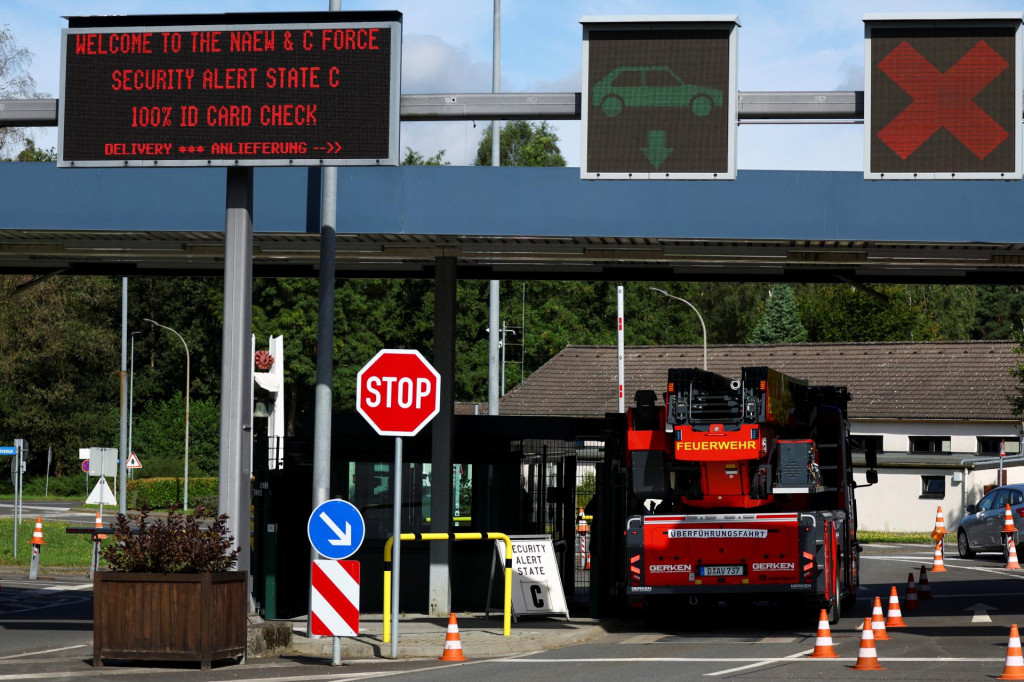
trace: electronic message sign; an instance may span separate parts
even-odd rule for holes
[[[1022,178],[1020,128],[1022,113],[1021,65],[1021,12],[980,15],[869,15],[865,17],[865,179],[1018,179]]]
[[[290,12],[269,14],[173,15],[122,17],[74,17],[62,32],[62,65],[59,106],[58,166],[64,167],[114,167],[322,165],[398,165],[399,155],[401,16],[398,12]]]
[[[736,143],[737,97],[736,70],[738,20],[736,16],[616,16],[583,18],[583,58],[581,179],[734,179],[736,174]]]

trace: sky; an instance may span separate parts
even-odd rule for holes
[[[737,14],[740,20],[738,79],[739,91],[803,91],[864,90],[864,49],[863,16],[868,13],[910,13],[1022,11],[1020,0],[907,1],[803,0],[500,0],[501,92],[581,92],[582,16]],[[402,93],[476,93],[492,91],[494,0],[342,0],[342,10],[397,10],[403,13]],[[60,31],[67,26],[65,16],[169,14],[256,11],[320,11],[329,9],[329,0],[205,0],[3,0],[0,23],[8,25],[18,44],[33,53],[32,73],[39,91],[57,97],[60,78]],[[860,171],[863,167],[863,126],[858,124],[740,124],[737,145],[739,169],[820,170]],[[401,127],[400,144],[428,157],[443,149],[445,159],[453,165],[471,165],[485,125],[479,122],[406,122]],[[579,166],[580,122],[557,121],[550,123],[559,136],[559,146],[569,166]],[[29,132],[41,148],[56,147],[57,128],[40,128]]]

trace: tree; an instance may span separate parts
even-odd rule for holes
[[[406,154],[400,165],[415,165],[438,166],[448,166],[451,164],[443,158],[446,152],[444,149],[440,150],[434,155],[426,158],[421,154],[407,147]]]
[[[36,148],[33,138],[26,138],[25,142],[25,146],[17,155],[14,159],[6,158],[0,158],[0,161],[5,162],[17,161],[18,162],[52,162],[56,161],[56,152],[54,148],[46,149],[40,149]]]
[[[871,287],[876,295],[849,285],[809,285],[804,288],[800,304],[802,320],[808,331],[808,340],[818,342],[902,341],[907,340],[926,341],[940,339],[938,322],[927,314],[924,300],[913,296],[907,285],[878,285]]]
[[[534,123],[527,121],[511,121],[502,127],[499,136],[501,166],[565,167],[566,163],[557,144],[559,139],[547,122]],[[492,157],[492,143],[493,135],[492,126],[485,126],[475,159],[474,166],[490,166]]]
[[[33,55],[26,49],[18,46],[7,24],[0,26],[0,99],[32,99],[45,95],[37,92],[35,82],[29,71]],[[9,153],[11,148],[25,142],[27,138],[23,128],[0,127],[0,159]]]
[[[977,307],[970,333],[970,338],[981,339],[1006,339],[1013,338],[1014,327],[1024,318],[1024,288],[1017,285],[1010,286],[977,286]]]
[[[803,342],[807,340],[808,333],[800,318],[800,313],[793,290],[789,285],[781,284],[769,289],[769,297],[765,304],[763,313],[750,335],[750,343],[758,344]]]

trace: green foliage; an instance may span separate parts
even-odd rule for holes
[[[160,478],[137,478],[128,481],[126,486],[128,507],[138,509],[169,509],[173,507],[180,507],[183,501],[183,492],[184,478],[162,477]],[[189,502],[197,508],[201,504],[209,508],[215,508],[218,496],[218,479],[213,477],[195,477],[189,476]]]
[[[438,166],[449,166],[450,162],[444,160],[445,150],[440,150],[434,155],[426,158],[421,154],[407,147],[406,154],[400,165],[415,165]]]
[[[134,410],[133,419],[132,448],[143,463],[142,475],[153,476],[182,473],[184,466],[185,412],[184,397],[178,393],[165,401],[147,403]],[[208,398],[190,401],[189,412],[189,472],[198,475],[217,475],[219,463],[219,434],[220,412],[219,400]]]
[[[36,148],[33,138],[25,138],[25,146],[14,159],[4,158],[0,159],[0,161],[11,162],[9,161],[24,162],[56,162],[56,153],[55,148],[43,149]]]
[[[547,122],[511,121],[501,127],[499,134],[500,166],[563,167],[567,164],[558,147],[559,138]],[[483,126],[483,133],[474,162],[475,166],[490,166],[492,157],[492,144],[493,136],[492,125]]]
[[[971,330],[971,338],[982,339],[1014,339],[1014,329],[1024,314],[1024,287],[1014,285],[1012,286],[980,286],[976,288],[976,299],[977,307]]]
[[[802,320],[808,331],[808,340],[819,342],[915,341],[938,340],[940,326],[934,316],[929,316],[924,298],[913,296],[913,291],[904,285],[875,285],[870,287],[882,297],[872,295],[863,290],[847,285],[809,285],[800,300]]]
[[[586,508],[593,498],[596,492],[596,479],[595,474],[589,472],[584,474],[583,479],[577,487],[576,494],[576,506]]]
[[[169,512],[166,522],[160,519],[151,524],[148,510],[144,509],[137,515],[128,516],[118,513],[113,541],[102,550],[102,558],[114,571],[140,573],[168,573],[187,574],[224,572],[233,569],[239,550],[232,536],[228,535],[226,514],[214,518],[209,523],[203,524],[203,509],[197,509],[197,514],[184,516],[174,508]],[[131,526],[133,520],[137,526],[137,533]]]
[[[90,535],[66,533],[66,527],[80,527],[91,524],[75,523],[71,524],[43,519],[42,526],[44,544],[41,550],[40,561],[40,575],[81,571],[91,566],[93,543]],[[0,518],[0,536],[3,540],[0,544],[0,566],[16,566],[26,568],[30,567],[32,552],[28,541],[32,536],[36,520],[36,516],[24,516],[22,521],[18,526],[18,551],[15,559],[12,541],[14,530],[14,519],[10,517]],[[101,548],[111,542],[109,538],[101,542]]]
[[[857,538],[860,542],[869,543],[900,543],[923,544],[932,545],[934,543],[929,533],[917,533],[882,531],[875,531],[857,530]],[[953,542],[955,545],[955,538]]]
[[[33,99],[48,96],[36,91],[36,84],[31,73],[32,54],[27,49],[19,47],[8,25],[3,23],[0,27],[0,100]],[[0,126],[0,161],[10,161],[3,155],[26,140],[25,128],[8,127]]]
[[[789,285],[781,284],[773,287],[769,292],[769,297],[765,304],[763,312],[757,324],[751,333],[750,343],[759,344],[782,343],[793,343],[807,341],[807,331],[800,319],[800,313],[793,290]]]

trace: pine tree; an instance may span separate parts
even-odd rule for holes
[[[770,291],[770,297],[765,304],[764,311],[759,321],[752,331],[750,337],[750,343],[783,343],[802,342],[807,340],[808,333],[801,321],[800,314],[792,288],[787,285],[783,284],[775,287]]]

